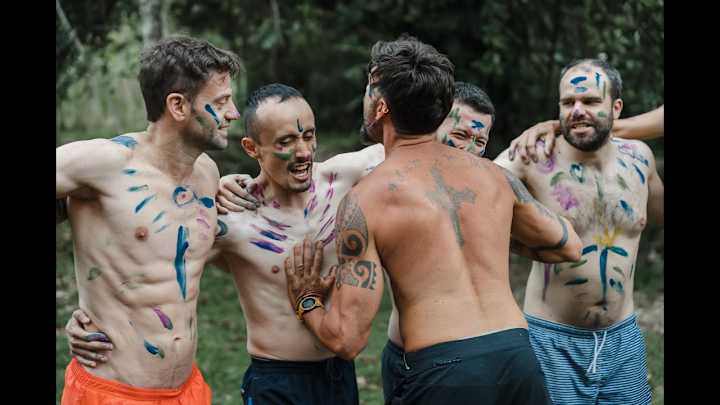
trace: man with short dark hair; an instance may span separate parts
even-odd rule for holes
[[[495,109],[489,97],[480,87],[464,82],[455,82],[454,103],[450,112],[437,131],[436,140],[449,146],[461,149],[480,157],[484,155],[486,147],[489,141],[489,133],[495,121]]]
[[[524,306],[533,347],[543,370],[550,395],[554,403],[608,403],[629,404],[650,403],[650,390],[647,378],[645,344],[634,313],[633,297],[635,265],[641,234],[648,219],[663,223],[663,184],[657,173],[653,153],[644,142],[610,137],[614,121],[619,117],[623,106],[621,97],[622,81],[619,72],[602,59],[581,59],[571,63],[562,70],[559,85],[559,121],[562,134],[549,158],[527,165],[517,159],[510,161],[507,149],[495,161],[523,181],[541,203],[570,220],[583,241],[582,259],[552,265],[535,260],[527,283]]]
[[[121,135],[114,138],[72,142],[56,149],[56,197],[60,208],[66,201],[74,242],[75,266],[80,306],[100,331],[86,335],[87,342],[74,341],[75,350],[82,354],[100,347],[113,348],[103,363],[96,365],[74,358],[66,370],[62,405],[111,403],[139,404],[151,401],[156,404],[211,404],[211,392],[194,362],[197,345],[196,309],[200,278],[217,230],[217,215],[214,202],[219,176],[217,165],[203,152],[227,147],[227,127],[240,117],[232,100],[231,78],[241,68],[238,56],[204,41],[183,37],[163,39],[142,53],[138,77],[145,102],[149,125],[145,131]]]
[[[383,287],[382,268],[388,273],[399,316],[400,332],[405,346],[403,376],[392,394],[392,403],[470,403],[481,398],[488,403],[516,404],[547,403],[542,374],[529,343],[526,322],[510,291],[508,271],[511,231],[515,247],[547,261],[576,260],[580,255],[580,242],[565,219],[549,213],[533,199],[516,178],[490,162],[435,142],[436,131],[452,107],[454,84],[452,63],[432,47],[409,36],[390,42],[379,42],[372,47],[368,84],[364,100],[364,137],[384,144],[386,160],[362,180],[343,198],[337,214],[337,254],[339,261],[330,308],[312,304],[326,300],[330,279],[320,274],[323,252],[319,243],[312,247],[309,238],[293,249],[293,256],[285,260],[289,301],[323,345],[344,358],[353,359],[367,344],[371,323],[379,308]]]

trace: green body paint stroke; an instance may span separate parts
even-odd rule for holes
[[[102,270],[96,267],[91,267],[88,274],[87,280],[90,281],[94,280],[95,279],[101,275],[102,271]]]
[[[553,176],[550,181],[550,185],[553,186],[564,177],[565,172],[559,172],[554,175]]]
[[[273,155],[277,157],[282,160],[286,161],[290,160],[295,151],[292,150],[286,153],[280,152],[273,152]]]
[[[206,122],[199,116],[196,115],[195,118],[196,120],[205,130],[212,131],[214,127]]]
[[[563,270],[565,270],[565,268],[562,268],[557,264],[553,266],[553,270],[555,275],[557,275]]]
[[[600,113],[599,111],[598,115],[597,113],[598,117],[602,118],[606,118],[607,116],[607,114],[606,113],[601,111]]]
[[[618,173],[616,176],[616,179],[618,183],[623,190],[628,190],[628,188],[627,184],[623,178]]]
[[[452,110],[448,116],[454,119],[454,127],[458,125],[460,121],[459,110],[457,107],[453,109]]]
[[[613,266],[612,269],[620,274],[625,278],[625,276],[622,270],[623,269],[621,269],[617,266]]]
[[[582,261],[576,262],[571,265],[570,264],[570,268],[576,268],[585,264],[586,262],[587,264],[587,259],[583,259]]]
[[[600,179],[598,176],[595,176],[596,187],[597,189],[598,195],[600,200],[603,200],[604,196],[604,195],[601,184]]]
[[[583,284],[588,282],[588,279],[586,278],[576,278],[576,279],[569,281],[565,283],[566,286],[570,286]]]

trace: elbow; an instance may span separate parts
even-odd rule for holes
[[[359,336],[355,338],[342,339],[334,341],[329,349],[339,357],[345,360],[350,361],[354,360],[367,345],[369,334],[363,334],[363,336]]]

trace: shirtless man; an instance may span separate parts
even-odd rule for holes
[[[652,150],[642,142],[610,137],[613,121],[619,117],[623,104],[621,97],[622,82],[619,73],[604,61],[587,59],[573,62],[563,69],[559,85],[559,121],[563,133],[549,158],[530,165],[523,164],[520,159],[510,160],[506,149],[495,161],[520,178],[535,197],[553,211],[569,218],[583,241],[582,260],[554,265],[534,261],[526,288],[524,310],[528,320],[531,342],[542,367],[550,395],[555,403],[603,403],[634,404],[650,402],[650,390],[647,380],[645,345],[634,314],[633,295],[635,264],[640,237],[648,217],[662,224],[663,210],[663,185],[657,173]]]
[[[392,291],[399,313],[401,335],[405,346],[404,377],[393,393],[392,403],[469,403],[483,397],[489,403],[546,403],[547,397],[540,369],[530,346],[524,318],[510,291],[508,268],[511,231],[518,248],[545,260],[577,260],[580,256],[580,242],[566,220],[538,206],[515,177],[488,161],[434,142],[435,132],[450,111],[453,99],[453,64],[433,48],[408,36],[392,42],[378,42],[372,49],[368,85],[364,100],[365,131],[370,139],[384,143],[386,159],[344,197],[337,211],[337,254],[340,260],[330,307],[323,306],[332,278],[321,276],[323,249],[308,239],[293,248],[293,255],[284,262],[291,306],[296,309],[306,325],[324,345],[343,358],[352,359],[366,346],[372,321],[379,307],[384,283],[380,271],[384,268],[392,282]]]
[[[199,281],[216,233],[217,223],[214,201],[219,175],[217,166],[203,151],[227,147],[227,128],[239,115],[232,100],[231,78],[240,68],[239,57],[204,41],[180,37],[165,39],[143,52],[140,62],[139,82],[144,97],[149,125],[145,131],[121,135],[115,138],[73,142],[56,149],[56,196],[59,206],[67,199],[67,210],[73,232],[76,276],[78,283],[79,305],[101,331],[87,335],[88,340],[112,341],[114,346],[106,361],[91,369],[86,368],[73,359],[66,370],[62,404],[138,403],[175,404],[211,404],[211,392],[194,362],[197,344],[196,311]]]

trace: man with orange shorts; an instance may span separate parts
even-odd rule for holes
[[[219,176],[217,165],[203,152],[227,147],[227,127],[240,116],[232,100],[231,77],[240,70],[240,60],[236,55],[200,40],[178,37],[163,40],[143,52],[140,61],[139,81],[145,102],[149,125],[145,131],[121,135],[114,138],[72,142],[56,149],[56,190],[58,222],[68,216],[73,231],[75,265],[80,307],[97,328],[73,349],[80,353],[104,346],[105,361],[90,369],[73,359],[66,370],[62,405],[131,404],[182,405],[211,405],[211,391],[194,362],[197,345],[197,321],[196,308],[200,278],[218,230],[215,202]]]

